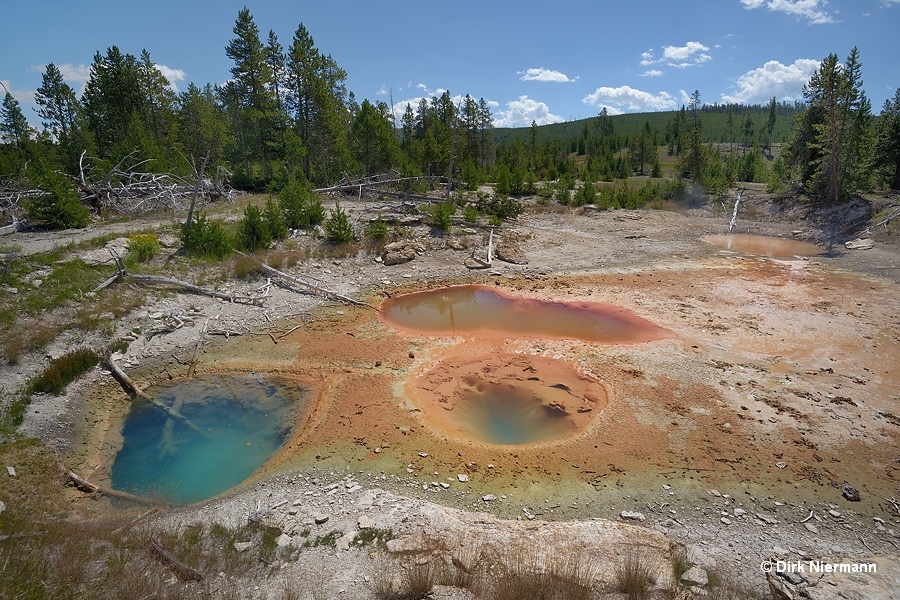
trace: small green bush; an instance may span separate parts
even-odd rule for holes
[[[159,251],[160,245],[157,236],[153,234],[133,234],[129,239],[127,249],[128,253],[126,257],[130,262],[137,263],[143,263],[155,257]]]
[[[348,216],[336,201],[335,208],[329,211],[329,215],[324,224],[327,241],[334,244],[345,244],[355,241],[355,236],[352,225],[349,221]]]
[[[463,211],[463,216],[465,221],[469,223],[477,223],[478,218],[479,214],[477,206],[473,204],[467,204]]]
[[[326,213],[320,198],[317,196],[311,199],[307,204],[306,209],[306,218],[310,227],[314,227],[324,221]]]
[[[380,214],[379,214],[378,218],[367,226],[365,234],[367,238],[373,241],[378,242],[382,241],[388,238],[390,234],[390,230],[387,223],[383,221]]]
[[[57,229],[80,228],[87,226],[90,221],[90,211],[82,204],[75,187],[66,177],[55,171],[48,169],[36,176],[35,184],[48,194],[28,200],[25,205],[29,218],[50,229]]]
[[[95,366],[100,362],[100,355],[92,349],[82,348],[71,352],[51,361],[49,366],[29,384],[28,389],[29,393],[46,393],[61,394],[72,381]]]
[[[182,245],[187,255],[209,258],[225,258],[232,250],[232,244],[221,223],[207,219],[204,215],[198,213],[182,231]]]
[[[262,216],[270,236],[274,240],[280,240],[287,237],[288,231],[284,216],[278,204],[270,197],[267,202],[263,210]]]
[[[257,205],[248,205],[244,212],[244,216],[239,223],[238,236],[240,245],[245,251],[254,252],[268,247],[272,241],[272,237],[268,227],[263,218],[262,212]]]
[[[293,229],[308,228],[310,224],[308,211],[309,193],[305,180],[297,180],[292,176],[278,194],[278,200],[287,227]]]
[[[451,217],[455,214],[457,208],[455,203],[451,200],[447,199],[430,207],[429,211],[431,216],[431,225],[442,232],[447,232],[450,230],[452,223]]]

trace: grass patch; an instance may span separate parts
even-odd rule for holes
[[[51,360],[50,365],[38,376],[30,382],[27,388],[28,393],[44,393],[61,394],[71,382],[98,364],[102,358],[96,351],[86,348],[81,348],[68,353],[56,359]]]
[[[629,600],[641,600],[647,596],[657,579],[653,574],[650,560],[639,550],[632,550],[622,556],[615,567],[615,574],[617,591],[624,593]]]
[[[385,546],[387,542],[393,539],[393,532],[389,529],[367,528],[359,531],[354,537],[350,545],[366,546],[373,544],[379,547]]]
[[[303,548],[316,548],[321,547],[336,548],[336,541],[343,535],[341,531],[334,530],[326,534],[310,539],[306,539],[302,545]]]

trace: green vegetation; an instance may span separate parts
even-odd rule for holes
[[[355,233],[346,213],[336,201],[334,208],[329,211],[329,215],[324,224],[327,241],[333,244],[347,244],[355,240]]]
[[[82,348],[68,353],[58,358],[51,360],[49,366],[28,385],[28,393],[50,393],[58,395],[64,392],[67,385],[99,363],[101,359],[100,355],[92,349]]]
[[[143,233],[130,236],[127,248],[128,252],[126,256],[126,264],[132,265],[146,262],[154,258],[158,254],[160,247],[159,241],[156,235]]]
[[[209,220],[204,214],[196,213],[193,219],[182,229],[182,245],[186,253],[191,256],[220,259],[230,254],[232,250],[232,243],[220,222]]]
[[[431,225],[440,232],[445,233],[450,231],[452,223],[452,217],[456,212],[457,208],[455,202],[447,198],[446,200],[430,205],[427,209],[430,215],[431,221]]]

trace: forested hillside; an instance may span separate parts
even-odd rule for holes
[[[679,111],[599,116],[577,121],[516,129],[495,129],[489,103],[475,93],[442,94],[405,107],[392,107],[382,101],[359,100],[346,86],[347,74],[328,53],[317,47],[311,34],[301,22],[284,45],[274,30],[263,35],[246,7],[238,15],[224,51],[232,63],[230,80],[223,86],[191,83],[186,90],[176,94],[145,49],[137,57],[114,46],[95,53],[86,86],[80,98],[53,63],[48,64],[35,97],[42,128],[33,128],[8,90],[0,109],[0,200],[5,221],[27,214],[30,220],[52,227],[79,226],[87,222],[85,203],[102,210],[105,200],[91,183],[102,179],[109,190],[128,181],[162,181],[148,174],[165,174],[189,187],[200,172],[218,174],[239,190],[277,192],[289,184],[310,188],[333,185],[347,177],[362,177],[394,170],[406,176],[437,175],[458,181],[462,190],[473,190],[490,181],[499,195],[539,194],[566,203],[602,203],[608,207],[637,205],[674,193],[684,179],[700,182],[710,194],[720,193],[737,181],[765,182],[777,194],[805,194],[834,203],[887,184],[900,187],[900,94],[886,103],[876,118],[863,90],[861,59],[855,48],[843,64],[832,54],[806,86],[804,102],[781,102],[776,98],[761,106],[703,104],[698,90]],[[596,186],[578,182],[624,182],[620,197],[598,201]],[[649,177],[654,185],[639,199],[626,182],[633,177]]]

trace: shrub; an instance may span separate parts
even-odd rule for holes
[[[278,194],[278,199],[285,223],[288,228],[295,229],[310,227],[308,211],[307,207],[309,194],[305,180],[299,181],[292,176]]]
[[[266,248],[271,244],[272,237],[258,206],[254,205],[248,205],[245,210],[243,219],[239,222],[239,231],[238,235],[240,246],[247,251],[252,252]]]
[[[26,204],[26,208],[29,218],[51,229],[83,228],[90,222],[90,211],[82,204],[75,187],[66,177],[52,170],[46,170],[37,177],[36,185],[48,193],[30,200]]]
[[[270,197],[267,202],[263,211],[262,217],[271,238],[275,240],[280,240],[287,237],[288,231],[284,216],[278,204]]]
[[[232,245],[221,223],[216,221],[211,221],[203,215],[198,213],[182,231],[182,244],[185,252],[189,255],[211,258],[223,258],[231,252]]]
[[[451,200],[447,199],[430,207],[429,211],[431,215],[431,225],[442,232],[446,232],[450,229],[452,224],[451,217],[456,211],[456,204]]]
[[[143,263],[155,257],[159,250],[160,246],[157,236],[153,234],[135,234],[129,237],[126,259],[134,263]]]
[[[355,235],[351,224],[346,214],[336,201],[334,209],[330,210],[328,218],[324,224],[326,234],[326,238],[330,243],[337,244],[342,244],[349,243],[355,240]]]
[[[365,236],[372,240],[378,242],[385,240],[389,237],[390,231],[387,223],[383,221],[380,214],[379,214],[378,218],[367,226]]]
[[[478,216],[479,214],[477,206],[473,204],[467,204],[464,209],[463,213],[463,217],[466,222],[471,223],[477,223]]]
[[[321,223],[325,220],[325,210],[320,199],[317,195],[307,203],[306,210],[306,218],[310,227],[313,227]]]
[[[479,197],[478,207],[480,212],[494,216],[503,221],[517,218],[524,210],[524,205],[519,201],[513,198],[501,194],[497,194],[492,197]]]
[[[69,383],[98,364],[101,356],[93,350],[86,348],[82,348],[68,353],[56,359],[51,360],[50,365],[37,377],[29,385],[27,390],[31,393],[46,393],[61,394]]]

